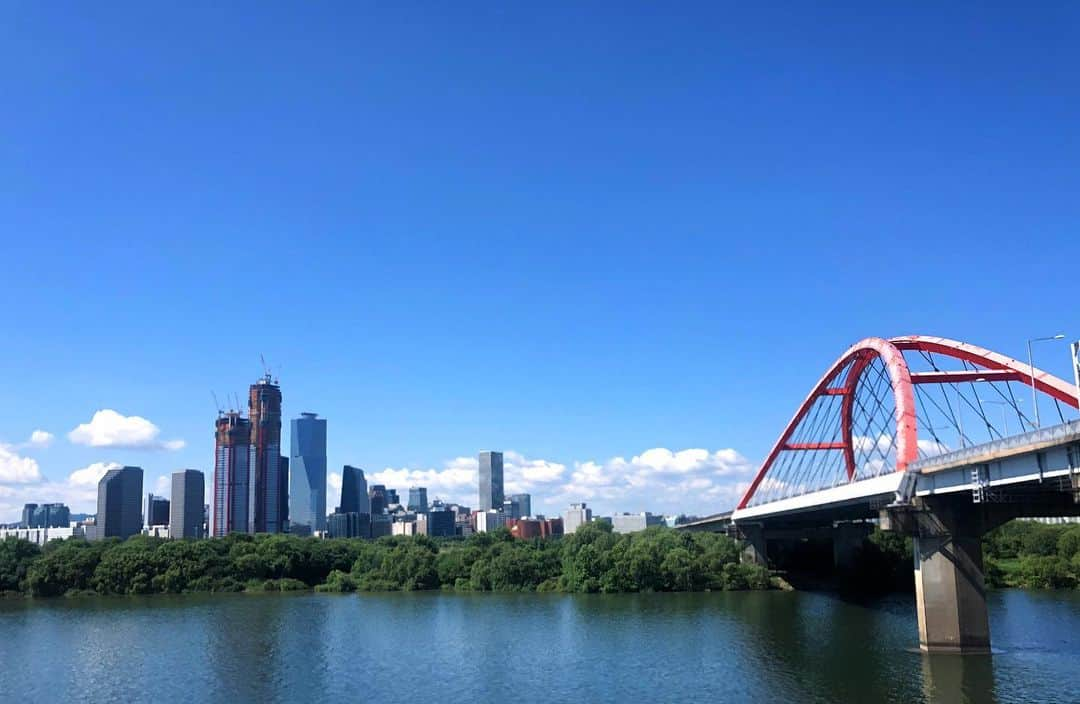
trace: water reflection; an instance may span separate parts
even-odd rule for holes
[[[946,654],[932,655],[920,653],[924,698],[936,704],[996,704],[997,700],[994,686],[993,655],[964,655]]]

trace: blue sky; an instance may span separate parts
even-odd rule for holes
[[[260,372],[260,352],[281,375],[287,417],[313,410],[329,418],[329,465],[355,464],[404,482],[425,481],[450,498],[472,498],[470,458],[482,447],[516,452],[515,479],[549,513],[582,498],[608,510],[720,511],[825,367],[851,342],[867,335],[939,334],[1022,356],[1027,337],[1060,332],[1080,338],[1075,302],[1080,214],[1080,91],[1077,5],[915,7],[682,5],[664,8],[624,3],[549,3],[539,6],[464,3],[184,4],[15,2],[4,7],[0,32],[0,237],[3,243],[4,344],[0,348],[0,438],[9,470],[0,486],[0,521],[12,519],[22,501],[59,496],[90,509],[88,483],[73,488],[71,473],[98,463],[134,463],[147,469],[147,487],[177,467],[212,469],[213,392],[242,394]],[[103,408],[146,419],[160,430],[133,443],[75,444],[66,436]],[[1066,345],[1040,347],[1039,365],[1069,377]],[[35,428],[56,435],[47,448],[26,444]],[[711,481],[705,492],[680,482],[691,476]]]

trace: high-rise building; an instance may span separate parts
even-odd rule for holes
[[[205,481],[203,473],[197,470],[187,469],[172,474],[169,532],[171,538],[203,538]]]
[[[164,497],[154,495],[150,493],[147,498],[145,520],[146,527],[168,525],[170,522],[170,501]]]
[[[142,512],[141,508],[143,479],[143,470],[138,467],[126,466],[122,468],[108,470],[98,484],[98,498],[94,537],[98,538],[117,537],[124,539],[130,536],[140,534],[142,527]]]
[[[531,495],[526,493],[511,494],[508,498],[512,503],[516,515],[513,517],[520,518],[526,518],[532,516],[531,505]]]
[[[282,531],[281,490],[281,396],[280,386],[267,374],[249,387],[249,419],[251,431],[250,454],[251,479],[249,483],[249,533],[277,533]]]
[[[290,532],[304,534],[326,530],[326,420],[317,418],[316,413],[302,413],[300,418],[291,421],[290,490]]]
[[[424,487],[414,487],[409,487],[409,495],[407,509],[414,512],[421,513],[427,512],[428,508],[427,489]]]
[[[383,514],[388,507],[386,487],[380,484],[378,485],[372,485],[369,491],[369,496],[370,510],[373,516]]]
[[[343,513],[358,513],[371,514],[371,504],[367,483],[362,469],[346,465],[343,467],[341,495],[339,511]]]
[[[29,503],[24,505],[21,524],[24,528],[45,528],[68,527],[70,523],[70,510],[64,503],[41,504]]]
[[[289,523],[289,457],[283,455],[279,457],[279,516],[282,530],[287,530]]]
[[[249,528],[249,506],[250,466],[251,454],[250,449],[251,433],[250,422],[237,412],[231,411],[219,415],[216,422],[212,520],[212,535],[223,536],[233,532],[247,532]]]
[[[503,472],[503,452],[481,451],[479,455],[479,506],[481,511],[496,510],[502,510],[504,501]]]
[[[569,535],[574,533],[578,527],[592,520],[592,510],[584,503],[572,503],[567,511],[563,515],[563,524],[565,534]]]
[[[387,506],[396,505],[400,505],[400,501],[399,496],[396,489],[386,489],[386,496]]]

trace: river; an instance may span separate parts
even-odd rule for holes
[[[0,599],[0,701],[185,702],[332,702],[390,700],[426,702],[1002,702],[1080,702],[1080,593],[1001,591],[990,594],[993,656],[926,656],[917,652],[913,598],[902,595],[860,605],[823,593],[751,592],[653,595],[453,594],[430,593],[342,595],[313,594],[207,595],[40,600]]]

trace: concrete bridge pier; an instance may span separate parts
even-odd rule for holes
[[[760,524],[748,524],[739,524],[738,529],[739,536],[744,544],[741,555],[741,562],[764,566],[768,566],[767,545],[764,527]]]
[[[832,532],[833,558],[835,570],[842,572],[855,570],[855,561],[864,541],[873,532],[873,524],[866,522],[839,522],[834,525]]]
[[[1014,507],[977,505],[972,502],[970,495],[954,494],[950,496],[920,498],[909,505],[887,507],[881,514],[881,527],[886,530],[898,530],[913,536],[914,569],[920,649],[925,652],[936,653],[984,654],[990,652],[990,634],[983,569],[981,539],[984,533],[1016,515]]]
[[[915,584],[920,648],[927,653],[990,653],[990,635],[983,570],[981,538],[983,531],[982,522],[972,511],[956,510],[958,506],[939,506],[929,515],[923,530],[914,537]]]

